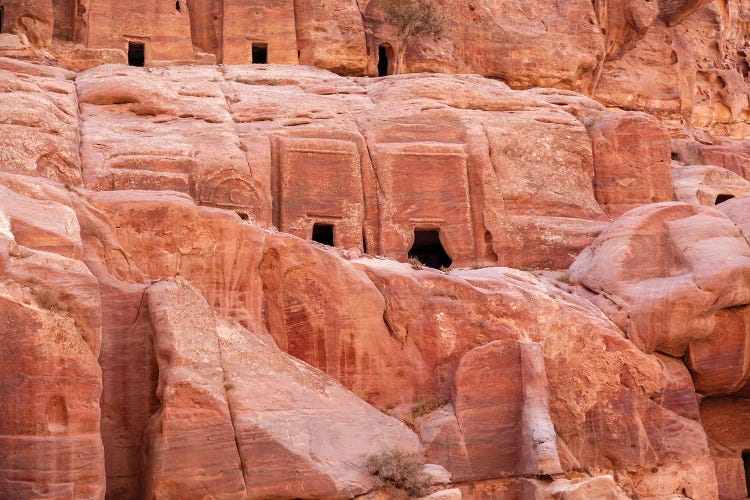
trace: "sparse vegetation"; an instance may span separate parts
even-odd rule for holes
[[[420,401],[412,407],[412,417],[416,419],[440,408],[446,405],[450,400],[450,393],[446,391]]]
[[[60,305],[60,293],[56,290],[45,288],[36,292],[35,293],[35,297],[38,304],[41,307],[48,310],[53,311],[58,309]]]
[[[409,257],[407,262],[410,264],[413,269],[418,270],[424,269],[424,266],[421,261],[414,257]]]
[[[397,57],[397,67],[402,67],[405,52],[417,36],[430,35],[436,37],[442,36],[447,29],[449,17],[442,6],[432,2],[421,0],[386,0],[383,5],[387,22],[393,25],[396,29],[401,42]]]
[[[380,488],[395,492],[391,497],[397,497],[396,493],[400,491],[411,497],[420,497],[425,495],[429,487],[429,478],[424,472],[424,466],[419,456],[402,450],[389,450],[382,453],[369,457],[367,461],[368,472],[378,478]]]

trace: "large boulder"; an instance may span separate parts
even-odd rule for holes
[[[657,351],[677,357],[685,356],[694,376],[698,391],[707,394],[728,394],[741,389],[750,378],[747,323],[750,315],[750,247],[733,220],[714,209],[676,203],[653,205],[632,210],[613,223],[588,249],[584,250],[570,269],[570,282],[584,286],[581,293],[590,297],[627,333],[628,337],[645,352]]]
[[[149,441],[149,497],[183,497],[200,493],[226,497],[347,498],[368,492],[376,484],[366,468],[367,458],[395,448],[412,454],[420,450],[418,438],[404,424],[376,410],[327,376],[256,337],[237,324],[215,314],[196,289],[182,279],[155,284],[148,290],[149,309],[155,330],[155,343],[160,370],[158,396],[162,405],[153,417],[146,434]],[[201,452],[184,454],[185,447]]]

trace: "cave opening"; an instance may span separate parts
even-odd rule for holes
[[[175,4],[175,8],[177,12],[180,12],[181,10],[181,5],[179,0],[177,0]]]
[[[128,63],[130,66],[143,67],[145,63],[145,43],[135,42],[128,42]]]
[[[334,226],[330,224],[326,224],[316,223],[313,228],[312,235],[312,240],[319,243],[329,246],[334,246]]]
[[[252,64],[267,64],[268,60],[268,48],[267,44],[263,43],[252,43]]]
[[[671,160],[676,161],[680,160],[679,159],[679,154],[675,152],[672,152],[671,155]]]
[[[750,450],[744,450],[742,454],[742,458],[744,467],[746,487],[748,496],[750,493]]]
[[[415,229],[414,234],[414,244],[408,253],[408,257],[417,259],[419,262],[426,266],[437,269],[450,267],[452,260],[445,250],[440,240],[438,230],[423,230]]]
[[[734,195],[726,194],[720,194],[716,196],[715,205],[721,204],[722,203],[734,198]]]
[[[378,51],[378,76],[381,77],[386,76],[390,74],[389,67],[390,69],[390,63],[389,59],[392,51],[389,45],[385,44],[379,46]]]

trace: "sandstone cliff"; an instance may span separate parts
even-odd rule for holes
[[[739,1],[431,1],[445,26],[438,32],[403,36],[386,1],[40,1],[0,0],[0,271],[0,318],[3,346],[0,367],[0,498],[395,498],[401,493],[372,467],[372,458],[396,451],[410,458],[429,498],[649,498],[740,499],[749,495],[750,461],[750,153],[748,134],[747,6]],[[143,61],[134,60],[131,44],[144,44]],[[376,79],[380,66],[392,75]]]

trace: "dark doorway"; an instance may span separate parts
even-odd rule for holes
[[[180,12],[181,10],[181,5],[179,0],[177,2],[176,0],[175,7],[176,11]]]
[[[0,33],[2,33],[4,32],[3,28],[4,16],[4,6],[0,6]]]
[[[720,194],[716,197],[715,204],[716,205],[722,203],[734,198],[734,195],[724,194]]]
[[[742,454],[745,475],[747,494],[750,495],[750,450],[745,450]]]
[[[389,73],[389,57],[390,47],[386,45],[380,45],[378,51],[378,77],[386,76],[391,73]]]
[[[128,64],[131,66],[143,67],[145,62],[145,44],[137,42],[128,42]]]
[[[436,230],[415,230],[414,235],[414,243],[408,254],[409,258],[415,258],[426,266],[437,269],[450,267],[452,260],[445,251],[439,239],[439,232]]]
[[[676,161],[680,160],[679,159],[679,154],[675,152],[672,152],[671,155],[671,160]]]
[[[334,246],[334,226],[329,224],[315,224],[313,228],[312,240],[322,244],[330,246]]]
[[[268,49],[267,44],[257,44],[253,43],[252,46],[252,64],[267,64],[268,58]]]

